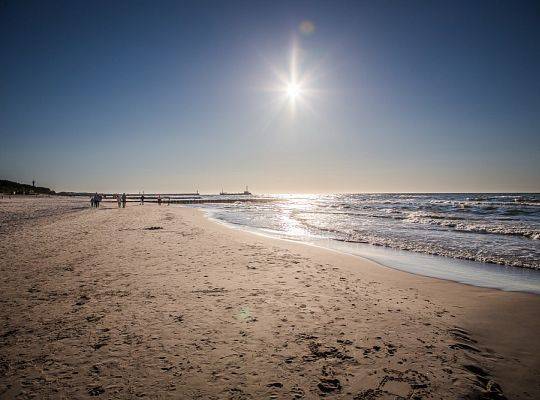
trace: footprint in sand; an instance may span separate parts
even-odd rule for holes
[[[88,394],[91,396],[99,396],[104,393],[105,393],[105,391],[101,386],[97,386],[97,387],[92,388],[88,390]]]
[[[473,391],[472,398],[479,398],[485,400],[504,400],[506,399],[501,388],[499,384],[492,379],[488,372],[479,366],[475,365],[464,365],[463,368],[474,375],[476,379],[476,383],[477,389]]]
[[[430,382],[426,375],[414,370],[399,371],[385,368],[384,370],[385,374],[379,384],[377,388],[372,388],[364,390],[353,397],[353,399],[358,400],[395,399],[397,400],[412,399],[420,399],[430,394]]]

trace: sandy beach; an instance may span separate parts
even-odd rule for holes
[[[201,211],[180,206],[134,205],[119,210],[114,203],[67,213],[28,213],[55,198],[20,201],[0,199],[2,213],[25,211],[31,218],[6,218],[0,230],[0,398],[87,398],[256,399],[260,398],[425,399],[540,399],[540,296],[480,288],[399,272],[366,260],[292,242],[268,238],[223,226],[206,219]]]

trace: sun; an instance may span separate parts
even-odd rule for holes
[[[289,83],[288,85],[287,83],[286,91],[287,95],[290,100],[295,100],[301,93],[301,89],[299,85],[295,83]]]
[[[306,53],[301,51],[296,41],[293,41],[288,62],[288,68],[278,68],[272,65],[269,66],[278,80],[273,84],[263,89],[276,95],[272,103],[275,108],[275,116],[279,115],[282,110],[288,109],[293,117],[299,112],[308,111],[314,114],[314,111],[310,104],[321,91],[313,87],[313,83],[318,77],[318,65],[315,69],[307,70],[301,68],[302,61],[306,59]]]

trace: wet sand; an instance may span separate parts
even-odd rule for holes
[[[157,398],[252,399],[261,398],[426,399],[540,399],[540,296],[483,289],[400,272],[357,258],[295,243],[262,237],[209,222],[198,210],[176,206],[132,205],[120,210],[113,203],[101,208],[54,215],[44,213],[38,217],[5,222],[0,230],[0,398]],[[2,199],[1,211],[9,210],[11,206]]]

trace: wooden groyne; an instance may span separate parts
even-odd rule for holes
[[[279,199],[265,198],[206,198],[202,197],[196,198],[173,198],[161,197],[162,204],[192,204],[231,203],[263,203],[274,202]],[[147,198],[145,195],[144,203],[158,203],[157,198]],[[132,203],[140,203],[140,198],[134,197],[130,198],[127,198],[127,202]],[[107,199],[102,200],[108,202],[116,202],[116,199]]]
[[[165,198],[177,198],[175,197],[184,198],[182,197],[189,198],[200,198],[203,196],[198,193],[176,193],[154,194],[155,193],[144,194],[144,199],[157,199],[158,197]],[[126,198],[131,199],[140,199],[142,194],[126,193]],[[115,198],[116,194],[107,193],[102,195],[104,195],[106,199]]]
[[[163,201],[164,203],[179,204],[191,204],[214,203],[265,203],[277,201],[277,199],[263,198],[213,198],[209,199],[203,198],[197,199],[167,199]]]

